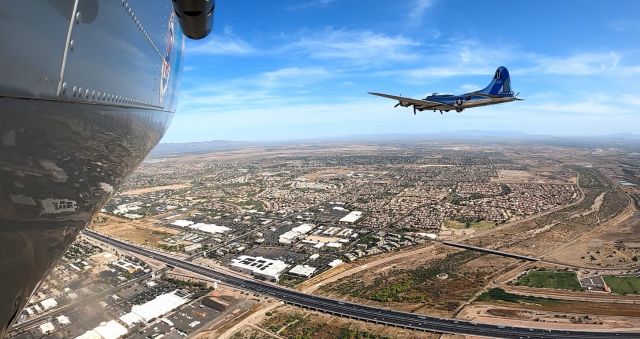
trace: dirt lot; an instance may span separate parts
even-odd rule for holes
[[[636,318],[624,316],[590,315],[586,317],[582,314],[559,312],[555,312],[489,305],[475,305],[467,307],[457,318],[483,322],[513,326],[582,330],[609,329],[628,329],[640,327],[640,321]]]
[[[267,314],[263,321],[258,325],[260,328],[284,338],[397,338],[436,338],[438,335],[372,324],[329,315],[323,313],[308,311],[290,306],[280,306]],[[248,338],[247,336],[239,335],[235,335],[231,338]]]
[[[497,170],[498,178],[497,182],[506,183],[526,183],[535,182],[535,177],[532,173],[528,171],[514,170]]]
[[[554,169],[541,168],[535,167],[536,169],[531,171],[517,170],[497,170],[498,177],[491,178],[491,182],[500,183],[529,183],[566,184],[575,183],[575,177],[567,177],[558,172]]]
[[[330,169],[325,169],[314,172],[309,173],[303,176],[305,178],[310,181],[316,181],[317,179],[324,178],[326,179],[336,177],[343,176],[353,172],[353,170],[341,168],[328,168]]]
[[[129,220],[101,214],[96,219],[96,221],[90,225],[90,228],[101,233],[128,240],[133,242],[150,246],[157,246],[159,241],[171,235],[179,233],[179,230],[153,224],[153,221],[147,220]]]
[[[570,246],[553,254],[553,258],[579,266],[583,266],[609,268],[637,268],[640,264],[640,212],[635,211],[631,214],[629,218],[607,224],[601,232],[593,232],[593,234],[583,236],[582,241],[577,241]]]
[[[459,306],[480,290],[496,275],[501,273],[517,260],[467,251],[461,251],[437,246],[431,256],[424,255],[410,260],[401,260],[370,268],[357,274],[345,277],[321,287],[319,292],[333,297],[406,311],[445,316],[451,316]]]
[[[123,196],[130,195],[128,196],[134,195],[138,195],[165,190],[177,190],[191,187],[191,184],[171,184],[173,185],[168,185],[151,187],[136,189],[120,192],[119,195]]]

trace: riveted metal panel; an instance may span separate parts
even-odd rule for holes
[[[140,25],[144,25],[136,16],[136,10],[149,10],[152,6],[136,9],[128,1],[116,0],[78,0],[78,17],[74,19],[74,23],[63,78],[64,88],[59,99],[74,101],[138,107],[160,107],[160,80],[162,65],[162,60],[156,49],[144,33],[147,28],[141,29]]]
[[[154,0],[154,6],[148,6],[148,0],[129,0],[128,2],[130,7],[134,10],[134,16],[140,24],[144,35],[148,37],[151,43],[157,48],[158,54],[162,54],[166,46],[167,34],[169,20],[169,16],[173,13],[173,8],[170,0]]]
[[[60,79],[60,73],[68,30],[75,0],[21,0],[19,1],[1,1],[0,6],[0,41],[2,45],[0,49],[0,96],[28,98],[55,99]]]
[[[132,14],[137,26],[157,51],[162,60],[159,72],[158,85],[159,83],[159,95],[160,105],[166,110],[175,111],[177,104],[178,87],[182,69],[182,53],[184,37],[180,28],[179,22],[173,11],[173,6],[170,0],[157,0],[154,6],[148,6],[148,0],[129,0],[128,4],[133,9]]]
[[[170,65],[170,70],[169,77],[166,81],[166,93],[160,98],[162,99],[161,103],[165,110],[175,112],[177,107],[181,77],[182,77],[183,66],[182,64],[183,60],[182,55],[184,47],[184,36],[178,23],[175,19],[174,26],[175,31],[174,34],[174,40],[172,48],[166,45],[164,57],[165,62]]]

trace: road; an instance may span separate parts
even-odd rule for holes
[[[481,247],[465,244],[448,241],[440,241],[442,243],[449,246],[461,248],[466,249],[498,255],[508,257],[530,261],[540,261],[540,259],[528,256],[507,252],[502,251],[488,248]]]
[[[94,301],[98,301],[102,298],[115,293],[133,284],[141,282],[151,277],[151,273],[147,273],[108,290],[92,295],[87,296],[68,304],[44,313],[36,317],[14,325],[9,329],[11,333],[10,338],[31,329],[32,328],[46,320],[51,319],[55,316],[59,315],[74,307]],[[162,269],[157,272],[161,273],[167,269]]]
[[[608,338],[638,338],[640,334],[627,332],[581,331],[575,331],[553,330],[504,326],[472,322],[454,319],[449,319],[402,312],[350,303],[319,296],[310,295],[294,290],[255,279],[239,277],[216,271],[193,263],[180,260],[114,239],[102,235],[89,230],[85,230],[85,235],[104,242],[116,247],[155,259],[176,267],[219,280],[223,284],[270,296],[281,300],[286,303],[309,309],[343,317],[414,330],[456,334],[462,334],[491,337],[512,338]]]

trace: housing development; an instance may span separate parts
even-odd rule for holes
[[[422,315],[535,329],[597,331],[626,333],[640,329],[639,243],[640,154],[633,145],[596,146],[577,142],[557,145],[520,142],[415,141],[380,143],[322,143],[260,146],[195,153],[159,154],[147,158],[90,225],[91,232],[233,276],[256,279],[310,294],[360,304]],[[439,334],[368,323],[281,304],[279,299],[242,286],[235,286],[105,243],[88,233],[72,247],[32,299],[11,332],[16,338],[70,337],[92,338],[227,337],[231,338],[310,337],[435,337]]]

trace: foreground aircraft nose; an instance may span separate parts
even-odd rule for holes
[[[8,327],[18,318],[33,292],[55,263],[128,175],[134,170],[163,135],[172,119],[177,103],[177,85],[180,80],[183,37],[175,23],[176,17],[185,35],[193,39],[203,38],[212,31],[215,0],[111,1],[63,1],[22,0],[0,2],[0,31],[8,34],[0,34],[0,150],[0,339],[6,335]]]

